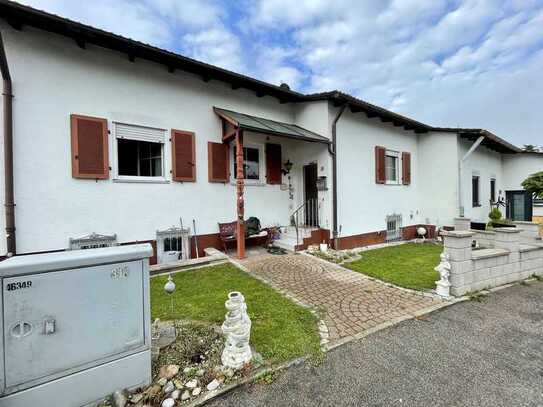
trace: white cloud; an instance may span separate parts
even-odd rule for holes
[[[541,136],[536,119],[543,87],[540,77],[543,70],[543,3],[539,0],[298,0],[245,0],[228,4],[213,0],[94,0],[90,2],[76,2],[69,0],[24,0],[28,4],[136,39],[178,51],[192,57],[277,84],[284,80],[294,89],[309,92],[339,89],[371,102],[432,124],[447,126],[486,127],[518,144],[540,144]]]

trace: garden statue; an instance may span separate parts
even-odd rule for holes
[[[426,241],[425,240],[425,237],[427,233],[427,232],[426,228],[422,227],[423,226],[417,228],[417,234],[422,238],[422,242]]]
[[[239,292],[229,292],[228,299],[224,304],[228,312],[225,317],[225,321],[222,325],[222,331],[225,336],[225,346],[221,358],[222,364],[233,369],[239,369],[251,360],[252,356],[251,350],[249,345],[251,322],[247,312],[247,307],[243,295]]]
[[[450,297],[450,288],[451,284],[449,280],[450,277],[451,265],[449,261],[449,254],[444,252],[440,256],[441,261],[439,265],[435,269],[440,275],[440,280],[436,282],[436,290],[437,294],[443,297]]]

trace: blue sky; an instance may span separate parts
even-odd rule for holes
[[[541,129],[543,86],[543,0],[367,0],[363,1],[329,0],[239,0],[230,2],[211,0],[96,0],[83,2],[70,0],[20,0],[26,4],[276,84],[286,82],[294,89],[305,93],[339,89],[373,103],[433,125],[452,127],[483,127],[518,145],[531,144],[543,145],[543,133]]]

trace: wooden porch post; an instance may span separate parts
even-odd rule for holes
[[[244,178],[243,167],[244,163],[243,156],[243,132],[237,128],[235,141],[236,145],[236,163],[237,167],[236,176],[237,191],[236,195],[237,201],[237,254],[239,259],[245,258],[245,239],[244,216]]]

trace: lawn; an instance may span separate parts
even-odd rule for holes
[[[362,258],[351,263],[347,263],[345,267],[367,275],[402,287],[420,290],[432,289],[435,288],[435,281],[439,280],[439,274],[433,269],[440,263],[440,254],[443,250],[442,245],[427,243],[428,244],[407,243],[395,246],[361,252]]]
[[[171,296],[165,293],[163,287],[167,280],[165,276],[151,278],[151,310],[152,318],[169,319],[187,319],[219,324],[223,322],[226,311],[224,305],[227,295],[231,291],[239,291],[245,296],[249,315],[252,321],[251,344],[264,358],[273,363],[280,362],[307,355],[317,358],[320,354],[320,338],[317,331],[317,319],[310,311],[291,302],[266,285],[230,264],[221,265],[182,272],[172,275],[177,289]],[[171,306],[171,297],[174,303],[173,312]]]

